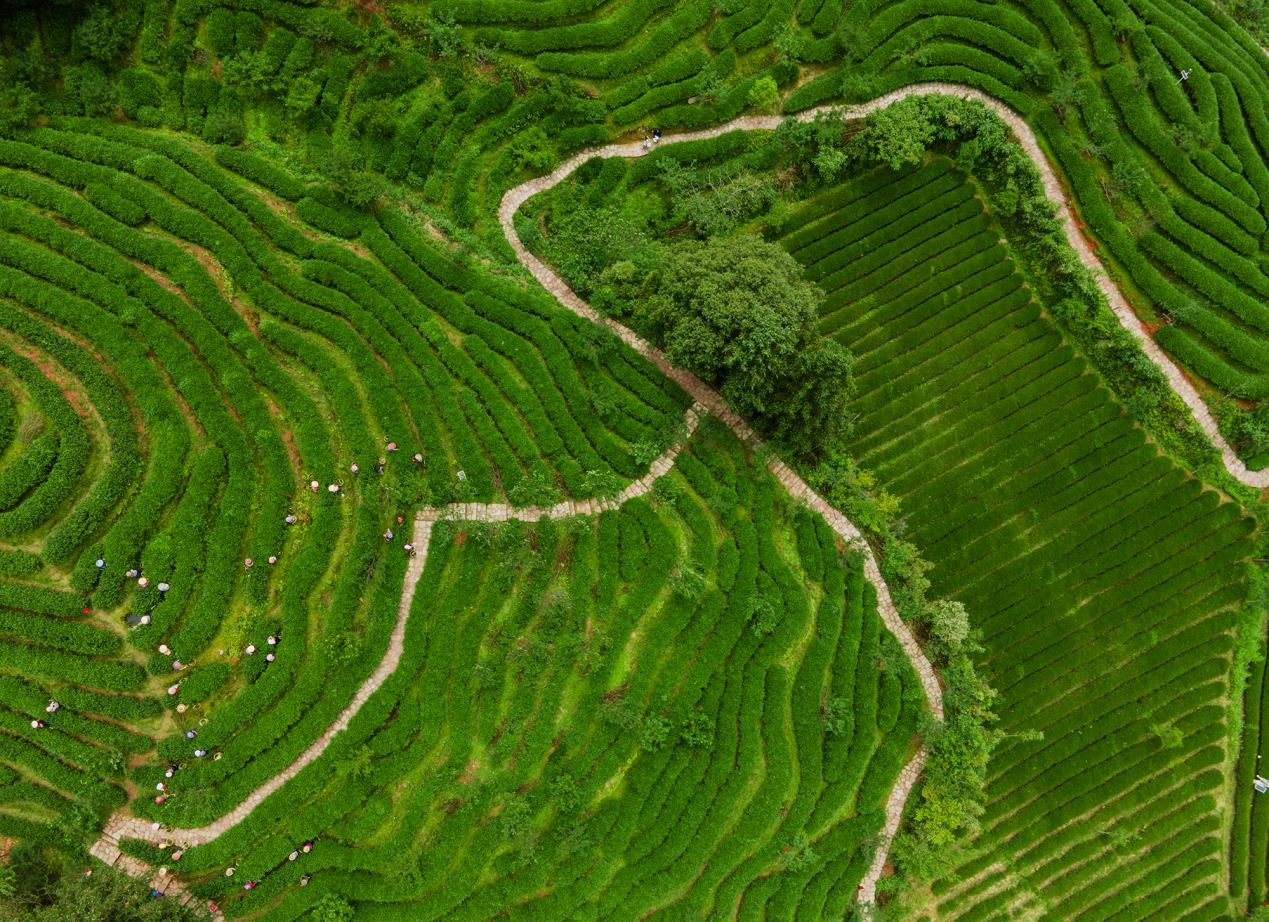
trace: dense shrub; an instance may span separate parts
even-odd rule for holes
[[[837,344],[820,338],[817,328],[820,293],[802,279],[799,266],[778,248],[752,235],[673,244],[653,253],[642,267],[630,262],[617,263],[601,277],[625,300],[634,304],[632,320],[662,344],[671,360],[716,383],[733,410],[769,429],[776,440],[801,457],[814,457],[845,425],[844,405],[850,390],[850,355]]]

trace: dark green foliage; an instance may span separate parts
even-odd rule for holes
[[[851,357],[845,350],[820,338],[816,327],[820,293],[804,281],[796,263],[774,246],[752,235],[703,241],[687,241],[664,247],[647,261],[646,276],[630,264],[617,263],[602,277],[623,299],[634,304],[633,321],[661,344],[672,361],[715,383],[731,407],[744,417],[758,421],[797,456],[812,457],[835,436],[844,422],[844,407],[850,388]]]
[[[22,922],[191,922],[200,916],[174,899],[156,899],[151,896],[149,885],[116,870],[98,866],[90,876],[85,876],[76,862],[59,859],[35,849],[18,846],[11,855],[9,866],[0,866],[0,871],[12,869],[13,878],[12,892],[6,892],[0,877],[0,916]]]
[[[316,922],[350,922],[354,917],[354,911],[347,901],[332,894],[326,894],[314,907],[311,913],[311,918]]]
[[[105,4],[93,4],[76,25],[74,35],[74,48],[80,55],[103,64],[112,64],[133,39],[137,25],[135,13],[136,3],[129,3],[116,10]]]

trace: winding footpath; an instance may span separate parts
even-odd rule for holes
[[[1193,384],[1152,338],[1096,255],[1093,244],[1081,233],[1064,186],[1029,125],[1022,116],[1002,102],[974,88],[954,83],[931,82],[912,84],[858,105],[823,105],[792,116],[745,116],[709,129],[663,136],[660,145],[706,139],[735,131],[774,130],[790,118],[798,122],[809,122],[823,114],[832,114],[844,120],[857,120],[909,96],[935,95],[955,97],[983,103],[1010,127],[1024,151],[1039,170],[1047,197],[1056,206],[1067,241],[1094,279],[1121,325],[1137,340],[1138,344],[1190,410],[1197,423],[1219,451],[1227,471],[1240,482],[1259,489],[1269,487],[1269,470],[1251,471],[1223,438],[1213,415]],[[550,269],[540,272],[532,256],[523,253],[510,219],[517,208],[532,195],[555,186],[588,159],[614,157],[636,158],[647,153],[638,141],[601,146],[577,153],[551,173],[510,190],[503,198],[499,214],[504,232],[523,263],[547,287],[555,292],[554,282],[566,288]]]
[[[125,837],[153,842],[163,838],[185,847],[208,843],[243,821],[259,805],[319,757],[396,668],[402,656],[405,628],[417,584],[423,571],[433,524],[441,520],[500,522],[598,514],[644,494],[673,467],[681,442],[654,461],[645,475],[611,498],[563,502],[550,507],[513,507],[503,504],[459,504],[421,509],[415,517],[412,539],[417,552],[408,569],[396,624],[383,659],[332,725],[287,768],[259,787],[233,811],[205,827],[161,830],[154,823],[121,813],[110,818],[90,854],[137,877],[152,876],[152,884],[188,902],[191,898],[165,868],[155,869],[121,852],[117,843]],[[1062,219],[1067,241],[1093,276],[1121,325],[1131,333],[1191,411],[1200,427],[1216,446],[1230,475],[1255,489],[1269,487],[1269,471],[1250,471],[1224,440],[1209,409],[1192,384],[1150,336],[1100,262],[1090,242],[1081,234],[1063,187],[1034,134],[1021,116],[1003,103],[971,87],[946,83],[922,83],[905,87],[857,106],[820,106],[792,117],[803,123],[828,113],[844,119],[859,119],[900,99],[918,95],[945,95],[978,101],[994,111],[1010,128],[1039,171],[1046,194]],[[638,157],[648,153],[639,141],[602,146],[575,154],[551,173],[511,189],[503,196],[498,213],[501,228],[520,262],[567,310],[607,328],[681,386],[695,401],[685,417],[690,435],[701,413],[714,414],[755,451],[763,446],[755,432],[727,406],[720,395],[696,376],[672,364],[665,355],[629,329],[592,309],[551,269],[526,250],[515,231],[514,216],[525,200],[562,182],[584,162],[597,157]],[[823,516],[836,534],[864,554],[866,575],[876,588],[880,615],[915,667],[931,713],[943,719],[942,693],[935,671],[897,612],[875,558],[858,529],[805,483],[797,473],[773,456],[767,467],[789,494]],[[858,889],[858,902],[871,905],[908,797],[925,763],[926,751],[923,745],[901,772],[887,800],[880,843]],[[661,145],[704,139],[735,131],[777,129],[786,116],[745,116],[714,128],[661,137]]]
[[[510,189],[501,200],[498,214],[500,225],[519,262],[565,307],[581,318],[606,328],[682,387],[698,405],[724,422],[740,440],[759,452],[764,446],[754,430],[729,407],[717,391],[689,371],[673,364],[660,350],[617,321],[592,309],[548,266],[525,248],[514,227],[514,214],[529,198],[560,183],[583,163],[595,157],[638,157],[647,153],[641,142],[630,142],[581,151],[547,175]],[[821,515],[837,535],[864,555],[866,575],[876,590],[879,613],[888,630],[896,637],[918,675],[929,710],[941,721],[944,716],[941,687],[933,667],[897,611],[873,553],[858,528],[772,453],[767,467],[792,497]],[[857,891],[858,903],[874,905],[877,885],[888,857],[889,846],[898,830],[907,799],[926,761],[926,747],[922,745],[901,771],[887,800],[879,845]],[[746,116],[712,129],[662,137],[662,144],[709,138],[735,130],[775,129],[784,119],[774,116]],[[860,107],[848,117],[859,117],[900,97],[896,93]],[[799,120],[810,120],[827,107],[802,113]]]

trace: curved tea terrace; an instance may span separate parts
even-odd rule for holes
[[[208,843],[243,821],[252,810],[323,754],[336,735],[346,728],[361,708],[395,670],[403,653],[405,628],[417,585],[425,567],[433,523],[440,520],[493,522],[524,521],[595,515],[650,492],[655,481],[670,471],[680,450],[696,429],[701,407],[693,405],[685,414],[686,438],[665,451],[652,462],[647,473],[612,497],[564,501],[549,507],[512,507],[505,504],[457,503],[439,507],[426,507],[415,514],[412,542],[416,551],[407,568],[397,619],[383,658],[341,713],[337,720],[288,767],[265,782],[235,809],[207,826],[160,831],[150,821],[122,814],[112,816],[90,852],[107,864],[116,865],[138,876],[150,872],[145,864],[122,854],[116,844],[122,838],[151,839],[160,834],[183,848]]]

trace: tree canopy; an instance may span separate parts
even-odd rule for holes
[[[85,876],[77,864],[63,860],[52,852],[25,844],[20,844],[12,850],[8,865],[0,864],[0,922],[193,922],[198,917],[174,898],[159,898],[150,896],[149,886],[110,868],[97,867],[92,876]]]
[[[760,423],[772,437],[799,455],[812,456],[842,426],[851,383],[852,356],[837,342],[821,338],[817,325],[822,293],[803,277],[800,265],[781,248],[752,234],[685,241],[661,245],[651,269],[642,276],[619,262],[603,278],[634,304],[634,321],[662,345],[671,360],[716,385],[735,412]]]

